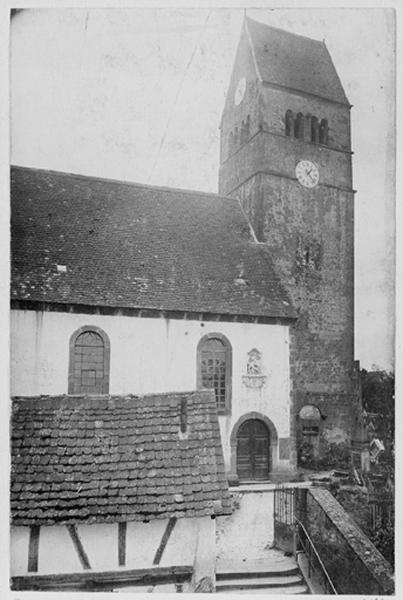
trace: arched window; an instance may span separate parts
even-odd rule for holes
[[[291,110],[287,110],[285,117],[285,134],[286,136],[290,136],[294,134],[294,116],[292,111]]]
[[[294,133],[295,137],[299,139],[304,139],[304,117],[302,113],[298,113],[295,120]]]
[[[70,340],[70,357],[68,391],[69,394],[105,394],[109,392],[109,374],[110,346],[108,336],[100,328],[93,326],[85,326],[76,331],[72,336]]]
[[[299,418],[301,423],[302,429],[302,434],[305,436],[318,436],[320,429],[321,415],[320,411],[316,406],[308,404],[302,407],[299,413]]]
[[[204,388],[214,388],[217,404],[218,414],[229,414],[231,406],[231,387],[232,365],[232,353],[229,341],[222,334],[216,333],[205,335],[200,341],[197,350],[197,386],[199,389]]]
[[[328,144],[328,123],[327,119],[322,119],[320,123],[319,134],[319,143],[324,144]]]
[[[241,145],[245,144],[249,139],[250,135],[250,115],[248,115],[245,121],[242,121],[241,132]]]
[[[319,143],[319,123],[317,117],[313,116],[311,119],[311,141],[315,143]]]

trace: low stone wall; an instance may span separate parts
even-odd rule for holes
[[[300,519],[303,523],[314,543],[334,585],[339,594],[361,594],[384,595],[394,593],[394,578],[391,566],[328,490],[313,487],[307,490],[306,503],[300,515]]]

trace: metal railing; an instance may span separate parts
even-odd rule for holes
[[[294,520],[295,524],[296,545],[296,549],[301,548],[305,554],[308,561],[308,578],[312,578],[313,571],[318,578],[324,590],[324,594],[338,594],[322,561],[318,553],[312,540],[303,524],[295,516]]]

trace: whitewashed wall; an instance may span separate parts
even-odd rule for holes
[[[289,404],[290,400],[289,365],[289,344],[288,327],[284,325],[236,323],[111,316],[13,310],[11,317],[11,391],[13,396],[68,393],[69,340],[74,331],[85,325],[93,325],[101,328],[109,335],[111,349],[110,368],[110,394],[141,394],[159,392],[192,390],[196,388],[197,346],[200,339],[208,333],[218,332],[226,336],[232,345],[232,415],[220,417],[220,422],[226,466],[229,471],[230,463],[230,436],[234,425],[241,416],[250,412],[258,412],[265,415],[273,422],[279,438],[289,438]],[[254,347],[262,353],[263,371],[266,376],[265,386],[261,389],[246,388],[241,377],[246,374],[247,354]],[[287,461],[281,461],[280,466],[287,467]]]
[[[149,523],[131,522],[127,523],[126,548],[126,566],[118,566],[118,523],[107,524],[77,525],[77,532],[93,572],[112,571],[123,569],[139,569],[152,567],[154,558],[169,520],[153,520]],[[79,573],[84,571],[73,542],[66,527],[58,525],[40,527],[38,551],[38,575],[69,573]],[[211,531],[211,535],[215,537],[215,521],[209,517],[178,519],[163,553],[159,566],[167,566],[194,565],[199,534]],[[29,527],[13,526],[11,530],[10,543],[10,562],[11,576],[35,575],[28,572]],[[211,558],[214,565],[215,556]]]

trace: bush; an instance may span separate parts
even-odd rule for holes
[[[314,448],[312,444],[309,440],[304,439],[299,442],[298,448],[298,464],[303,467],[308,468],[315,469],[317,466],[317,460],[315,456]]]
[[[374,527],[370,530],[369,537],[374,544],[392,566],[394,569],[394,519],[390,518],[386,519],[378,518]]]
[[[332,444],[326,440],[322,440],[321,445],[320,459],[316,462],[318,466],[324,468],[331,468],[348,469],[350,466],[350,448],[346,443]]]
[[[333,469],[331,468],[348,469],[350,466],[350,450],[347,444],[332,444],[328,442],[323,438],[320,441],[319,452],[319,456],[316,456],[315,449],[313,445],[308,439],[300,438],[298,446],[298,462],[299,466],[310,469]]]

